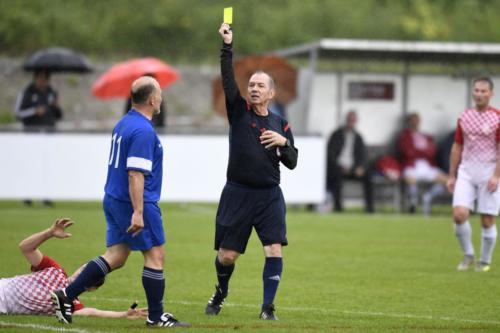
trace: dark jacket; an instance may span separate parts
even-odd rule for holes
[[[32,82],[26,88],[18,98],[15,111],[16,117],[23,122],[24,126],[33,127],[54,127],[57,120],[62,119],[62,110],[56,105],[57,97],[57,92],[49,86],[45,91],[38,90]],[[42,106],[47,107],[47,111],[44,115],[40,116],[36,113],[36,108]]]
[[[345,136],[345,132],[346,128],[343,126],[333,132],[329,139],[327,149],[327,171],[329,175],[338,167],[337,161],[343,148],[344,144]],[[361,167],[366,167],[366,147],[363,140],[361,136],[358,132],[354,130],[355,137],[354,144],[354,163],[353,168]]]

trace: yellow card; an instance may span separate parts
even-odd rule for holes
[[[232,24],[233,22],[233,7],[226,7],[228,8],[224,8],[224,17],[223,22],[228,24]]]

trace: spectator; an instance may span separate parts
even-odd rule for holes
[[[54,131],[56,122],[62,118],[62,111],[58,102],[58,94],[50,85],[50,72],[46,71],[35,71],[33,82],[28,85],[19,96],[16,103],[15,113],[17,118],[22,121],[25,131]]]
[[[428,182],[433,184],[429,190],[422,196],[424,214],[428,215],[430,208],[430,203],[434,197],[445,192],[445,185],[448,177],[436,166],[436,147],[432,137],[419,131],[420,117],[417,113],[413,113],[408,116],[408,123],[407,128],[403,130],[398,140],[399,151],[403,168],[403,177],[406,185],[409,204],[409,213],[415,213],[418,200],[418,182]]]
[[[370,213],[374,212],[372,189],[372,178],[371,171],[367,168],[366,148],[361,135],[356,131],[357,115],[355,111],[349,111],[346,118],[346,124],[334,131],[330,138],[328,143],[327,160],[327,187],[328,191],[332,192],[334,199],[334,209],[339,212],[343,211],[342,192],[343,179],[352,179],[361,181],[363,185],[366,212]]]
[[[34,81],[28,85],[18,97],[15,109],[15,114],[18,119],[22,121],[25,132],[54,132],[56,122],[62,118],[62,111],[58,102],[58,94],[50,85],[50,72],[45,70],[39,70],[34,73]],[[51,201],[47,200],[43,200],[43,204],[49,207],[53,205]],[[32,200],[28,199],[23,201],[26,206],[32,206]]]
[[[450,166],[450,155],[455,138],[455,130],[451,130],[444,138],[442,138],[438,144],[436,157],[437,159],[437,165],[443,172],[448,173]]]

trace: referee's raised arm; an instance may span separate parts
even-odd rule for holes
[[[222,23],[219,32],[223,40],[223,44],[221,50],[220,60],[221,64],[221,70],[222,82],[226,100],[226,106],[228,114],[229,119],[231,120],[230,114],[237,99],[242,97],[241,96],[234,76],[234,72],[232,62],[232,58],[233,54],[232,49],[233,33],[230,26],[226,23]]]

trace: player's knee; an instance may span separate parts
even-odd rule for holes
[[[491,215],[484,215],[482,216],[481,217],[481,223],[483,228],[489,228],[494,225],[495,221],[495,217]]]
[[[126,262],[128,257],[124,256],[114,256],[108,263],[112,269],[113,270],[118,269],[124,266]]]
[[[153,258],[155,262],[159,265],[163,265],[165,258],[165,252],[163,251],[157,251],[159,252],[155,253],[154,258]]]
[[[404,179],[406,183],[406,184],[411,185],[415,185],[417,182],[416,178],[411,176],[406,176]]]
[[[115,270],[120,268],[124,266],[126,262],[126,260],[122,260],[116,259],[118,260],[111,260],[107,261],[111,269],[111,270]]]
[[[165,252],[163,246],[159,246],[151,249],[147,251],[143,252],[145,261],[145,266],[156,269],[163,269],[164,260],[165,256]]]
[[[268,257],[281,257],[282,255],[282,248],[281,244],[273,244],[264,247],[265,256]]]
[[[469,210],[461,207],[455,207],[453,211],[453,218],[455,223],[458,224],[462,224],[466,222],[469,217]]]
[[[115,270],[120,268],[124,266],[127,260],[128,256],[128,252],[120,251],[110,251],[108,250],[102,257],[108,264],[112,270]]]
[[[227,252],[223,251],[225,252],[219,252],[218,257],[220,263],[224,266],[233,265],[236,260],[238,256],[239,255],[235,252]]]

